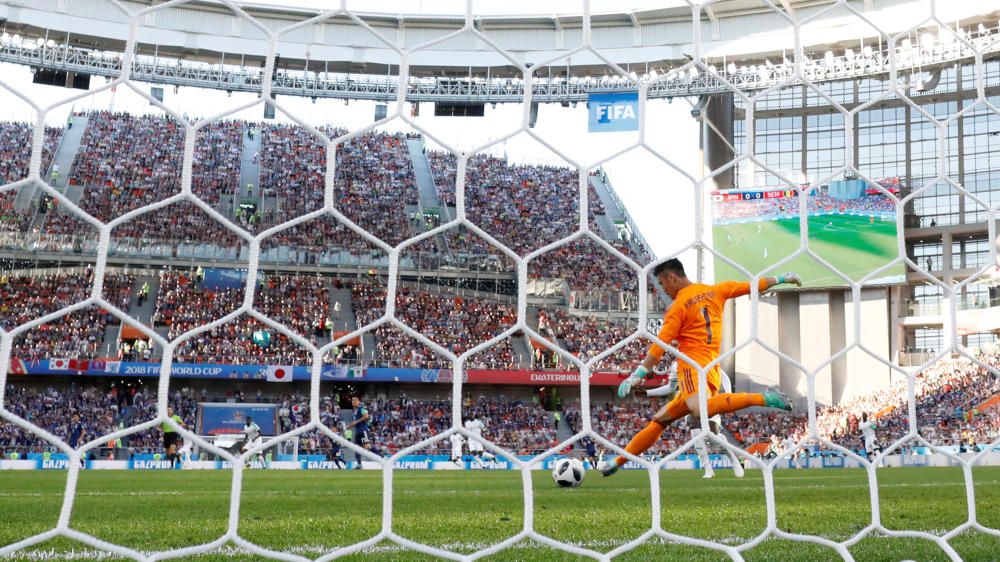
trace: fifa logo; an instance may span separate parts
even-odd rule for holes
[[[624,120],[635,120],[637,117],[634,104],[630,103],[618,103],[614,104],[599,104],[596,109],[597,113],[597,123],[609,123],[613,121]]]

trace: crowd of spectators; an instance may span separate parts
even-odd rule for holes
[[[181,201],[160,209],[155,210],[116,226],[111,233],[112,243],[117,245],[117,251],[125,251],[125,247],[131,247],[137,244],[168,244],[175,247],[179,244],[201,244],[210,243],[216,247],[237,251],[240,247],[242,240],[237,234],[216,220],[189,201]],[[80,220],[63,213],[65,220],[76,221]]]
[[[634,318],[631,322],[624,320],[599,319],[586,316],[576,316],[555,308],[539,309],[539,332],[547,336],[564,349],[578,357],[581,361],[586,362],[595,357],[635,332],[637,328]],[[644,357],[649,345],[648,340],[638,339],[632,341],[621,349],[595,363],[592,367],[592,372],[630,372]],[[554,368],[561,367],[557,363]]]
[[[90,214],[103,221],[109,221],[129,211],[164,199],[180,191],[182,162],[186,130],[184,126],[171,118],[153,115],[136,116],[129,113],[91,112],[69,176],[69,182],[82,187],[80,206]],[[243,123],[223,121],[210,123],[196,135],[192,180],[192,191],[211,205],[217,204],[224,193],[230,193],[238,184]],[[51,233],[72,234],[73,222],[49,220],[45,229]]]
[[[288,248],[288,253],[284,255],[276,254],[273,258],[263,255],[264,260],[283,259],[293,263],[302,263],[311,264],[336,262],[341,252],[347,251],[356,256],[366,256],[376,261],[385,257],[385,253],[374,244],[331,216],[323,216],[287,228],[269,236],[261,244],[262,254],[275,249]],[[264,225],[269,224],[265,218]]]
[[[175,353],[176,360],[184,362],[239,364],[276,364],[309,365],[311,361],[307,350],[286,335],[246,315],[241,316],[202,332],[180,344]],[[315,345],[329,339],[331,326],[329,319],[329,287],[326,279],[304,275],[265,275],[260,278],[255,296],[255,309],[299,334]],[[170,271],[162,273],[153,319],[156,325],[169,327],[168,338],[173,339],[188,331],[219,319],[242,305],[245,288],[241,286],[232,288],[204,286],[203,281],[187,273]]]
[[[493,397],[480,396],[477,400],[469,398],[463,410],[463,415],[481,420],[486,426],[483,432],[483,438],[518,455],[530,455],[543,451],[556,444],[556,432],[548,413],[537,403],[507,398],[501,394]],[[452,421],[450,400],[419,400],[403,397],[389,400],[382,399],[366,402],[372,422],[373,450],[382,455],[391,455],[422,440],[430,438],[450,428]],[[451,444],[446,440],[440,440],[421,452],[439,454],[450,454]]]
[[[27,178],[33,145],[32,141],[34,126],[26,123],[6,122],[0,124],[0,186]],[[9,232],[28,232],[34,216],[33,209],[15,210],[14,203],[17,191],[0,193],[0,231]],[[40,173],[43,179],[48,179],[47,172],[50,167],[63,130],[59,128],[45,127]]]
[[[466,169],[465,194],[466,211],[469,219],[511,249],[521,255],[573,233],[579,227],[579,176],[577,170],[558,166],[509,164],[505,159],[487,155],[476,155],[468,160]],[[456,202],[456,181],[457,159],[453,154],[429,150],[427,154],[439,199],[445,205],[454,206]],[[448,241],[450,251],[458,253],[490,253],[482,238],[468,237],[462,240],[452,236]],[[595,232],[600,232],[595,216],[605,212],[594,188],[590,185],[588,225]]]
[[[790,435],[796,438],[804,434],[803,429],[807,422],[807,415],[798,411],[791,413],[759,410],[750,412],[740,412],[723,416],[723,424],[736,440],[746,446],[769,441],[772,435],[778,436],[782,440]]]
[[[242,303],[245,290],[242,286],[237,288],[206,289],[202,287],[202,280],[198,274],[184,271],[165,271],[160,274],[159,287],[156,297],[154,313],[152,318],[155,327],[169,327],[168,338],[172,340],[183,333],[222,317],[239,307]]]
[[[229,209],[231,202],[243,195],[240,177],[244,135],[256,127],[243,121],[215,121],[195,132],[192,191],[210,205],[231,214],[245,229],[265,228],[321,207],[328,163],[325,142],[299,125],[265,125],[261,128],[261,151],[253,156],[260,165],[260,187],[247,186],[247,196],[258,201],[257,212]],[[132,210],[179,193],[186,126],[168,116],[95,111],[88,114],[88,122],[67,180],[81,190],[80,207],[105,222]],[[578,171],[567,167],[511,164],[505,160],[483,155],[469,159],[467,188],[469,217],[519,254],[572,232],[578,227]],[[418,204],[418,191],[405,135],[369,131],[337,145],[334,185],[337,208],[366,231],[395,246],[424,228],[408,219],[406,206]],[[232,239],[223,227],[189,206],[165,209],[171,220],[155,220],[150,228],[139,218],[115,229],[116,244],[135,238],[180,244],[224,241],[228,249]],[[274,239],[283,245],[317,253],[338,247],[356,253],[370,249],[370,244],[333,220],[284,231]],[[6,150],[0,180],[22,177],[30,151],[31,128],[23,123],[0,127],[0,151]],[[430,150],[427,154],[444,204],[455,205],[455,156]],[[455,230],[444,234],[451,255],[498,254],[481,239]],[[79,234],[90,226],[47,205],[43,229],[46,234]],[[6,228],[26,230],[33,215],[17,216],[10,203],[0,199],[0,220]],[[606,212],[593,185],[589,184],[589,224],[598,233],[596,217]],[[62,130],[47,130],[43,168],[47,168]],[[332,139],[347,133],[346,129],[321,126],[320,131]],[[433,239],[413,250],[445,253]],[[544,274],[559,274],[558,257],[549,257]],[[496,266],[512,271],[514,264],[500,257]],[[562,250],[559,255],[572,255],[578,252]]]
[[[310,340],[314,345],[324,338],[329,339],[331,330],[330,309],[330,282],[325,278],[313,275],[290,275],[270,274],[261,276],[255,295],[254,308],[265,315],[283,324],[294,332]]]
[[[81,273],[71,274],[54,273],[34,275],[3,274],[0,278],[0,325],[7,330],[88,298],[93,285],[93,270],[88,268]],[[13,356],[27,361],[55,357],[101,357],[106,325],[112,317],[107,311],[95,306],[88,306],[35,327],[20,334],[14,341]],[[128,274],[106,273],[104,281],[103,297],[110,303],[127,312],[129,308],[134,277]]]
[[[15,122],[2,122],[0,126],[0,185],[4,185],[24,179],[28,176],[30,161],[33,145],[34,124]],[[42,160],[40,171],[44,179],[48,179],[45,175],[50,166],[63,132],[62,128],[46,127],[44,132]]]
[[[65,442],[69,442],[75,415],[82,430],[77,446],[118,430],[153,419],[156,415],[156,395],[147,391],[140,385],[112,385],[108,388],[72,383],[61,386],[46,386],[7,384],[4,407],[19,417],[51,433]],[[53,445],[9,422],[0,421],[0,451],[24,453],[53,451]],[[135,452],[149,452],[162,453],[162,434],[158,428],[141,431],[103,445],[129,447]],[[198,400],[190,393],[177,391],[169,403],[188,428],[195,427]]]
[[[325,141],[300,126],[288,124],[266,124],[261,131],[260,176],[262,193],[266,197],[276,197],[280,200],[281,217],[274,217],[278,222],[292,218],[320,208],[323,203],[327,159]],[[321,126],[318,131],[333,138],[345,134],[347,130]]]
[[[797,198],[762,198],[758,199],[745,199],[736,201],[716,202],[713,206],[713,217],[716,222],[758,218],[783,218],[799,216],[799,202]],[[820,215],[844,213],[877,214],[895,213],[896,206],[892,199],[882,194],[866,195],[851,199],[838,199],[825,194],[810,193],[807,198],[807,212],[811,215]]]
[[[490,299],[442,294],[401,286],[397,288],[396,313],[398,319],[456,355],[496,336],[516,322],[516,310],[509,305]],[[441,357],[394,327],[384,326],[376,330],[376,353],[374,359],[376,363],[397,366],[412,363],[423,366],[445,365]],[[373,281],[361,281],[352,286],[352,301],[358,326],[369,324],[383,314],[386,291],[384,287]],[[493,369],[512,369],[520,365],[520,358],[516,356],[508,337],[487,349],[471,356],[465,364],[470,368]]]
[[[336,205],[348,218],[375,236],[395,246],[412,235],[405,206],[417,204],[418,191],[405,135],[376,132],[369,132],[355,137],[337,146],[334,184]],[[292,125],[267,125],[262,131],[261,180],[264,197],[276,197],[279,211],[274,216],[275,223],[285,221],[320,208],[323,203],[327,159],[325,143],[304,128]],[[317,233],[315,225],[307,236],[296,237],[294,232],[285,232],[286,242],[294,246],[301,242],[307,245],[319,235],[331,245],[355,249],[353,244],[345,244],[341,237],[348,229],[336,224],[321,224],[326,227]],[[345,134],[345,130],[326,127],[319,130],[333,138]]]
[[[638,273],[614,255],[610,254],[588,237],[554,249],[535,257],[528,265],[529,278],[564,278],[573,290],[599,289],[613,291],[635,291],[638,286]],[[628,257],[631,253],[624,244],[616,243],[615,247]],[[640,267],[646,264],[639,262]]]
[[[1000,421],[996,407],[983,415],[973,412],[976,406],[1000,390],[1000,378],[978,364],[963,358],[941,360],[917,374],[915,392],[917,420],[921,435],[934,445],[959,445],[967,431],[980,439],[977,443],[990,442],[990,435],[996,436]],[[901,380],[882,390],[866,393],[832,406],[821,409],[817,416],[817,426],[820,434],[854,450],[861,446],[859,424],[863,413],[877,418],[877,433],[883,444],[888,444],[904,436],[909,429],[907,383]],[[1000,353],[995,350],[981,350],[977,357],[979,361],[996,369],[1000,366]]]

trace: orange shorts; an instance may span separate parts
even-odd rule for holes
[[[690,396],[698,393],[698,372],[689,366],[679,362],[678,367],[678,385],[676,394],[671,402],[677,401],[684,402]],[[720,372],[717,367],[707,372],[708,398],[718,395],[721,385]]]

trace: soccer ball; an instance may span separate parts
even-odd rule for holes
[[[553,478],[556,484],[561,487],[576,487],[582,484],[585,474],[585,469],[583,464],[579,459],[566,457],[557,460],[553,467]]]

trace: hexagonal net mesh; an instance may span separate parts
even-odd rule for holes
[[[172,364],[188,342],[243,315],[273,329],[307,351],[311,367],[310,421],[281,438],[291,438],[314,430],[382,467],[382,530],[371,539],[336,550],[320,560],[356,554],[386,539],[417,552],[459,560],[483,558],[527,539],[577,555],[606,561],[656,539],[717,550],[736,561],[768,537],[815,543],[832,549],[844,559],[853,559],[848,549],[871,534],[922,538],[934,542],[952,559],[960,559],[949,539],[969,529],[1000,536],[977,521],[972,468],[982,457],[959,456],[920,435],[917,414],[918,371],[904,371],[867,347],[861,336],[863,289],[884,270],[904,264],[940,288],[945,343],[922,363],[926,366],[953,353],[995,375],[995,367],[956,343],[958,295],[996,261],[996,248],[990,245],[988,262],[957,286],[940,282],[907,250],[902,232],[905,205],[918,199],[937,182],[978,209],[988,223],[989,239],[995,239],[995,205],[982,190],[972,190],[949,179],[950,145],[944,140],[957,119],[975,112],[1000,113],[986,95],[984,53],[994,48],[964,35],[955,38],[954,47],[974,74],[967,84],[977,93],[956,115],[940,114],[911,99],[918,64],[901,44],[905,34],[887,36],[849,1],[840,0],[830,5],[865,21],[888,46],[885,58],[832,62],[826,68],[810,63],[802,45],[802,28],[818,15],[798,16],[786,4],[762,0],[755,6],[781,14],[797,46],[781,65],[761,64],[759,69],[716,69],[703,51],[703,20],[714,20],[710,3],[691,2],[691,61],[658,77],[631,75],[592,43],[591,5],[582,2],[581,45],[567,55],[585,51],[600,59],[619,81],[632,84],[639,93],[640,125],[638,146],[648,148],[644,136],[652,125],[645,117],[646,102],[657,89],[697,85],[707,92],[733,94],[744,129],[734,149],[737,158],[708,171],[701,180],[688,176],[695,195],[693,249],[699,256],[712,256],[754,282],[765,276],[709,249],[703,200],[717,175],[751,168],[751,184],[773,182],[806,193],[810,188],[785,170],[806,164],[785,165],[759,138],[754,114],[781,106],[782,91],[795,86],[808,104],[832,106],[844,137],[830,146],[841,149],[841,160],[807,165],[818,172],[814,186],[838,176],[861,177],[878,186],[877,172],[859,158],[853,131],[857,118],[885,99],[898,99],[914,119],[923,119],[932,139],[927,159],[939,163],[932,181],[905,196],[886,187],[875,188],[891,202],[898,225],[896,258],[863,278],[839,270],[810,248],[808,227],[803,226],[798,250],[772,264],[782,269],[800,255],[809,255],[850,288],[855,329],[845,345],[814,368],[763,341],[762,332],[775,329],[757,315],[762,296],[756,289],[749,295],[750,341],[725,352],[722,362],[746,345],[757,344],[803,375],[807,415],[798,444],[767,462],[707,433],[700,436],[736,453],[763,472],[767,527],[754,539],[733,545],[666,532],[661,521],[661,474],[666,465],[693,445],[694,440],[656,461],[630,455],[595,430],[591,406],[591,373],[601,361],[643,338],[668,346],[648,330],[651,270],[666,257],[647,264],[638,263],[593,231],[590,210],[596,203],[588,176],[596,164],[563,157],[575,170],[568,180],[579,196],[577,228],[535,249],[491,233],[471,217],[467,170],[491,164],[477,155],[482,147],[464,152],[435,137],[402,111],[408,90],[400,86],[394,112],[362,131],[307,128],[326,151],[326,159],[310,163],[325,170],[313,179],[323,191],[322,201],[294,203],[301,216],[248,232],[207,202],[194,183],[198,136],[211,128],[212,118],[193,123],[175,116],[184,131],[175,139],[183,157],[178,193],[167,199],[120,210],[116,218],[77,204],[48,184],[41,189],[98,232],[95,264],[84,299],[26,322],[5,325],[0,342],[0,388],[6,387],[16,340],[29,330],[96,305],[145,335],[164,351],[158,379],[157,418],[98,437],[76,448],[6,408],[0,411],[6,421],[55,444],[70,457],[66,492],[56,528],[0,549],[1,557],[61,535],[114,554],[138,560],[180,558],[210,551],[230,542],[254,554],[272,559],[307,560],[299,556],[265,549],[240,536],[238,526],[245,461],[267,447],[259,444],[238,456],[212,445],[167,417]],[[222,226],[216,232],[246,246],[247,279],[256,279],[269,238],[292,235],[309,221],[336,219],[324,233],[356,240],[387,255],[387,282],[376,295],[385,309],[366,324],[319,347],[301,333],[255,308],[255,296],[266,288],[259,283],[246,283],[242,295],[231,296],[233,308],[226,316],[187,331],[176,329],[169,340],[128,315],[108,293],[119,281],[107,269],[114,228],[152,212],[179,213],[203,213]],[[228,529],[225,535],[209,544],[150,554],[110,543],[70,527],[82,456],[102,443],[166,423],[203,448],[231,462],[233,474]],[[325,356],[342,343],[390,327],[441,356],[452,368],[451,428],[383,459],[345,439],[320,419],[320,378]],[[394,460],[449,438],[455,433],[509,459],[523,476],[524,530],[504,542],[464,556],[401,537],[393,528]],[[581,428],[574,436],[527,461],[463,428],[463,372],[474,355],[496,347],[520,330],[579,370]],[[509,328],[472,347],[458,351],[413,328],[398,308],[401,264],[406,253],[459,226],[517,269],[517,303],[509,308],[517,321]],[[391,231],[370,232],[341,200],[335,186],[335,154],[388,119],[400,119],[456,155],[453,162],[441,155],[441,169],[453,166],[455,218],[421,234],[403,239]],[[651,521],[646,533],[605,553],[553,539],[534,530],[533,472],[544,459],[587,436],[641,465],[650,475]],[[611,348],[585,356],[568,353],[526,323],[529,269],[550,254],[577,244],[589,244],[608,253],[637,279],[638,328]],[[844,540],[784,531],[777,525],[774,470],[810,444],[826,447],[860,463],[868,472],[871,522]],[[825,367],[857,350],[903,376],[906,432],[871,461],[831,439],[818,424],[816,378]],[[911,443],[928,447],[962,467],[969,520],[943,534],[889,529],[882,524],[876,468],[882,457]],[[502,54],[523,74],[523,121],[514,133],[524,133],[559,156],[564,154],[559,145],[534,133],[528,124],[534,83],[541,79],[477,27],[473,3],[469,0],[463,28],[432,43],[466,32]],[[847,104],[831,84],[852,72],[856,76],[878,72],[888,76],[888,87],[862,104],[856,97]],[[45,109],[34,105],[37,115],[28,174],[7,191],[43,181],[47,167]],[[113,86],[131,88],[137,29],[158,6],[133,11],[113,0],[130,17],[130,36]],[[224,5],[267,35],[270,47],[261,85],[263,96],[272,101],[272,80],[280,34],[257,23],[236,4],[223,0]],[[400,56],[399,85],[408,83],[410,54],[427,46],[404,48],[382,41]],[[320,18],[343,16],[378,37],[378,33],[343,4]],[[810,210],[802,196],[799,208],[788,210],[807,224]],[[701,423],[708,424],[706,395],[700,393]],[[698,384],[705,388],[709,364],[699,369]],[[149,100],[162,110],[174,114],[158,100]],[[451,244],[469,243],[453,236]]]

